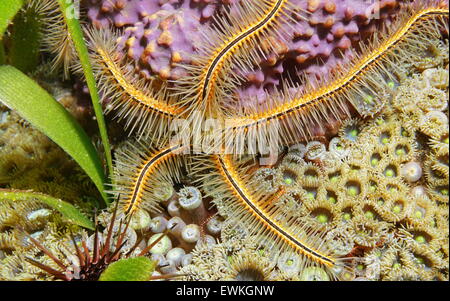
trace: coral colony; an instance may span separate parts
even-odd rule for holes
[[[114,171],[108,193],[115,202],[106,209],[95,210],[100,195],[81,169],[54,143],[8,108],[0,106],[0,187],[48,194],[71,203],[96,223],[95,232],[67,222],[59,213],[40,201],[0,199],[0,280],[97,280],[109,265],[121,259],[146,256],[157,266],[148,279],[191,280],[347,280],[449,280],[449,69],[448,1],[370,0],[85,0],[80,3],[80,13],[113,147]],[[74,49],[55,1],[30,1],[23,9],[36,9],[48,25],[43,43],[50,60],[33,75],[84,126],[94,141],[100,141],[93,129],[92,114]],[[63,73],[73,85],[62,84]]]

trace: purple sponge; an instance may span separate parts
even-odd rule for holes
[[[132,26],[126,28],[121,38],[119,39],[118,48],[126,52],[127,56],[135,62],[135,66],[142,76],[149,79],[154,75],[158,75],[161,79],[176,79],[186,75],[184,69],[174,66],[178,63],[190,63],[190,58],[195,50],[193,44],[199,37],[198,31],[201,26],[197,15],[195,11],[183,8],[178,10],[169,5],[164,5],[159,11],[149,16],[143,18]]]

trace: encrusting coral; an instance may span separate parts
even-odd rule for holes
[[[2,197],[0,200],[0,258],[1,262],[0,277],[1,280],[50,280],[54,278],[40,269],[28,263],[24,258],[29,257],[55,268],[58,268],[32,244],[32,239],[45,242],[49,249],[54,252],[58,251],[61,260],[65,261],[71,252],[70,247],[70,232],[77,239],[86,234],[81,228],[69,223],[62,218],[60,214],[38,200],[12,200]]]
[[[282,212],[288,213],[329,234],[338,231],[345,236],[342,255],[356,257],[354,273],[341,280],[425,280],[448,279],[448,189],[448,145],[444,141],[448,136],[448,86],[439,81],[447,77],[448,71],[440,66],[413,75],[394,88],[389,104],[375,118],[367,120],[351,120],[343,124],[337,136],[328,143],[317,142],[292,146],[276,166],[260,168],[253,174],[261,190],[271,195],[283,188],[286,192],[276,200],[275,205]],[[214,280],[233,276],[229,267],[233,257],[246,252],[252,253],[255,247],[241,241],[236,245],[244,245],[240,251],[234,251],[230,245],[237,243],[228,235],[222,238],[223,242],[216,248],[200,246],[194,250],[193,263],[181,271],[188,274],[187,279],[207,279]],[[218,197],[215,201],[219,213],[226,217],[225,224],[237,222],[232,215],[233,209]],[[427,118],[426,124],[418,122],[431,111],[443,113],[443,122],[437,124]],[[260,271],[260,275],[266,275],[265,261],[261,259],[252,271]],[[278,270],[273,279],[287,279]],[[317,150],[319,144],[322,150],[313,156],[309,155],[313,148]],[[302,279],[301,271],[297,271],[291,278]],[[437,89],[431,98],[430,88]],[[247,234],[246,241],[256,240]],[[326,241],[336,247],[334,240]]]
[[[67,154],[48,138],[24,120],[15,112],[1,107],[2,118],[0,122],[0,185],[4,187],[20,189],[31,189],[76,203],[83,199],[94,198],[98,196],[95,188],[81,169],[73,162],[69,160]],[[70,102],[74,101],[69,95],[61,99],[70,98]],[[78,186],[73,184],[78,182]]]

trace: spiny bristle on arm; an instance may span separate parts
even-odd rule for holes
[[[386,97],[390,92],[389,85],[398,81],[396,74],[403,74],[407,72],[404,66],[410,66],[429,54],[429,47],[442,39],[442,28],[439,24],[446,24],[448,20],[448,9],[443,9],[432,7],[428,7],[418,11],[414,10],[408,11],[399,17],[398,22],[383,32],[374,36],[369,45],[360,44],[361,54],[354,54],[355,58],[348,65],[338,68],[326,78],[320,81],[307,82],[305,86],[301,91],[295,84],[284,84],[281,91],[273,92],[267,96],[268,102],[263,105],[256,105],[245,110],[233,110],[230,117],[243,118],[234,122],[230,122],[224,129],[225,133],[234,132],[228,137],[233,137],[241,135],[247,136],[254,131],[261,131],[266,141],[271,129],[279,132],[280,144],[290,144],[303,139],[310,139],[313,135],[310,128],[319,128],[331,116],[338,120],[349,117],[351,108],[355,109],[361,116],[373,116],[383,107]]]
[[[103,101],[107,103],[106,108],[107,113],[114,111],[117,118],[125,120],[125,126],[130,134],[137,133],[138,137],[146,139],[159,140],[163,139],[166,135],[169,129],[169,123],[183,114],[184,108],[175,104],[176,99],[168,94],[167,87],[167,83],[150,79],[138,77],[131,66],[121,60],[119,53],[115,51],[117,38],[117,34],[109,30],[102,30],[92,29],[87,32],[89,39],[94,70],[96,75]]]
[[[40,19],[40,23],[42,26],[42,49],[54,55],[52,62],[52,69],[56,70],[61,67],[63,68],[63,74],[65,78],[67,78],[71,69],[75,68],[75,65],[78,58],[72,39],[71,39],[65,22],[64,17],[56,0],[27,0],[23,10],[31,10]]]
[[[211,196],[218,195],[220,200],[220,210],[228,219],[230,225],[242,226],[249,231],[249,235],[254,236],[261,242],[268,240],[272,242],[280,252],[293,252],[302,257],[302,268],[310,266],[317,266],[326,269],[332,278],[339,278],[343,269],[349,269],[344,258],[339,258],[334,256],[325,239],[326,234],[311,228],[303,221],[293,215],[281,212],[274,204],[279,197],[285,193],[283,189],[269,195],[262,192],[257,181],[253,176],[258,165],[255,160],[256,158],[251,156],[235,159],[229,155],[210,156],[209,160],[204,159],[199,160],[195,159],[191,170],[196,176],[198,183],[202,183],[202,189]]]
[[[120,199],[122,213],[129,215],[139,208],[144,208],[150,211],[159,212],[161,209],[159,204],[162,200],[158,199],[156,193],[161,186],[168,185],[172,186],[180,181],[183,170],[188,166],[188,160],[187,156],[177,154],[185,147],[178,145],[159,148],[153,143],[146,143],[135,140],[130,140],[117,151],[115,163],[115,170],[113,182],[113,189],[109,192]]]
[[[276,51],[276,42],[268,37],[277,36],[282,39],[283,34],[276,34],[286,18],[279,18],[290,10],[287,0],[250,1],[246,0],[234,5],[221,16],[216,17],[214,25],[202,32],[203,38],[197,46],[198,54],[193,59],[192,65],[184,66],[191,76],[175,81],[174,93],[182,96],[181,104],[190,104],[191,111],[198,110],[206,116],[218,117],[222,115],[217,105],[218,100],[228,95],[244,80],[242,76],[246,71],[250,71],[252,67],[259,64],[268,54]],[[192,83],[197,83],[194,89]]]

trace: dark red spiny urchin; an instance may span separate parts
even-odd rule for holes
[[[105,269],[112,263],[124,258],[129,258],[133,253],[144,238],[144,236],[134,244],[130,250],[125,251],[123,247],[127,243],[126,236],[127,230],[130,224],[131,216],[127,216],[125,224],[121,218],[117,236],[117,240],[115,244],[113,243],[114,227],[117,210],[117,202],[107,230],[107,234],[103,244],[99,237],[99,233],[97,224],[94,236],[93,249],[91,253],[85,240],[81,240],[81,249],[71,234],[72,242],[76,252],[75,257],[79,260],[77,264],[68,265],[64,263],[54,254],[33,237],[28,236],[32,243],[55,263],[60,269],[58,270],[28,257],[25,258],[29,263],[54,276],[55,279],[67,281],[97,281]],[[161,240],[167,233],[165,233],[139,253],[137,256],[143,256]],[[171,275],[157,276],[153,277],[149,275],[149,280],[164,279],[175,277],[179,275]]]

